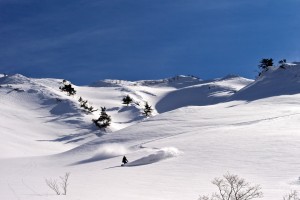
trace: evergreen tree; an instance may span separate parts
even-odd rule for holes
[[[279,67],[285,69],[286,61],[286,59],[283,59],[278,62],[279,63]]]
[[[90,112],[94,112],[98,110],[99,109],[95,109],[95,111],[93,106],[89,106],[91,107],[88,107],[88,111]]]
[[[84,100],[82,98],[81,96],[78,100],[80,103]]]
[[[87,101],[88,102],[87,100],[83,101],[85,100],[82,101],[80,106],[84,108],[84,109],[88,109]]]
[[[153,110],[151,107],[151,105],[150,107],[147,101],[145,105],[143,112],[144,110],[143,114],[147,117],[150,116]]]
[[[73,88],[71,83],[65,80],[63,80],[63,86],[59,87],[60,90],[64,92],[67,92],[68,95],[72,95],[76,94],[76,90]]]
[[[273,66],[273,59],[272,58],[268,59],[264,58],[259,62],[261,63],[257,66],[263,70],[267,70],[269,68],[267,67]]]
[[[101,112],[100,116],[97,120],[93,119],[93,121],[97,126],[101,128],[105,128],[109,126],[110,126],[111,118],[106,112],[106,108],[105,107],[101,107]]]
[[[134,101],[133,100],[128,94],[127,96],[122,99],[124,105],[125,103],[127,106]]]

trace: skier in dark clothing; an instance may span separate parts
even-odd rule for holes
[[[126,164],[127,162],[128,164],[128,161],[125,155],[124,154],[122,161],[123,165],[122,163],[122,166]]]

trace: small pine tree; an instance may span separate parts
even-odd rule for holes
[[[279,67],[285,69],[286,61],[286,59],[283,59],[278,62],[279,63]]]
[[[267,67],[273,66],[273,59],[272,58],[268,59],[264,58],[260,61],[260,65],[259,63],[258,67],[263,70],[267,70],[269,68]]]
[[[82,98],[81,96],[78,100],[80,103],[84,100]]]
[[[88,111],[90,112],[94,112],[98,110],[99,109],[95,109],[95,111],[93,106],[89,106],[91,107],[88,107]]]
[[[125,103],[127,106],[134,101],[133,100],[128,94],[127,96],[122,99],[124,105]]]
[[[94,118],[93,121],[96,125],[97,126],[100,128],[108,128],[106,127],[110,126],[111,121],[111,117],[106,113],[106,109],[105,107],[101,107],[101,113],[99,118],[95,120]]]
[[[148,102],[146,102],[143,112],[143,113],[146,117],[150,116],[153,110],[151,107],[152,106],[149,106]]]
[[[72,84],[65,80],[63,80],[63,86],[60,86],[59,89],[64,92],[67,92],[68,95],[72,95],[76,94],[76,90],[72,87]]]
[[[85,100],[82,101],[80,106],[85,109],[88,109],[88,104],[87,103],[88,101],[87,100],[83,101]]]

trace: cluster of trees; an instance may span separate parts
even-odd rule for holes
[[[104,129],[111,125],[111,116],[109,116],[106,112],[106,107],[101,107],[101,110],[100,115],[98,119],[94,119],[92,120],[95,124],[97,126],[102,129],[104,128]],[[70,82],[66,80],[63,80],[62,84],[64,85],[59,87],[59,88],[62,92],[66,92],[69,95],[75,95],[76,93],[76,91]],[[81,107],[86,111],[90,113],[92,113],[98,110],[99,109],[96,109],[92,106],[88,104],[88,100],[84,100],[81,96],[78,100],[79,104],[80,102],[80,107]],[[142,114],[147,117],[151,116],[153,110],[151,106],[146,102],[144,107],[143,110]],[[127,105],[134,103],[139,106],[140,105],[139,102],[134,102],[132,98],[128,95],[122,99],[122,104]]]
[[[106,113],[106,109],[105,107],[101,107],[101,111],[100,116],[98,119],[94,119],[92,120],[97,126],[101,128],[105,128],[109,126],[111,122],[111,117]],[[59,87],[60,90],[67,93],[69,95],[75,95],[76,93],[75,89],[73,88],[71,83],[69,81],[63,80],[63,86]],[[92,106],[88,104],[88,100],[84,100],[81,96],[78,100],[79,104],[80,102],[80,107],[87,111],[87,112],[92,113],[98,110],[99,109],[96,109]]]
[[[74,95],[76,94],[76,90],[75,90],[70,82],[66,80],[63,80],[62,82],[63,86],[60,86],[59,89],[64,92],[65,92],[69,95]]]
[[[80,103],[80,107],[84,108],[85,110],[91,113],[96,111],[99,109],[95,109],[93,106],[89,106],[88,104],[88,100],[83,100],[83,99],[81,96],[78,100]]]
[[[146,116],[147,117],[151,116],[153,110],[151,106],[150,106],[147,101],[144,106],[142,114]],[[132,98],[128,95],[126,96],[122,99],[123,103],[124,104],[128,106],[129,104],[134,103],[139,106],[140,105],[139,102],[134,102]]]
[[[111,122],[111,116],[109,116],[106,112],[106,107],[101,107],[101,111],[100,115],[98,119],[95,119],[91,120],[95,123],[95,125],[102,129],[107,127],[110,126]],[[143,113],[146,117],[151,116],[153,110],[150,105],[146,102],[145,106],[143,110]],[[128,106],[129,104],[134,103],[137,105],[139,105],[139,103],[138,102],[134,102],[132,98],[128,95],[122,99],[122,104],[124,104]]]
[[[261,60],[258,66],[261,71],[259,74],[259,76],[260,76],[262,72],[267,71],[268,71],[269,67],[270,67],[274,66],[273,59],[271,58],[265,58],[261,59]],[[286,63],[287,63],[286,59],[283,59],[279,61],[278,63],[279,65],[277,66],[283,69],[287,68],[286,67]]]

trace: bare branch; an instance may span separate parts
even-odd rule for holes
[[[61,194],[59,188],[58,183],[57,185],[57,180],[55,179],[45,179],[47,186],[53,190],[57,195],[60,195]]]
[[[210,200],[212,199],[208,196],[202,195],[204,196],[201,196],[197,199],[200,200]]]
[[[290,194],[284,196],[283,199],[284,200],[300,200],[300,197],[299,199],[297,191],[293,190],[295,191],[291,191]]]
[[[47,186],[53,190],[57,195],[66,195],[67,193],[68,186],[69,184],[68,182],[70,174],[69,171],[67,174],[66,172],[64,176],[60,176],[61,183],[60,181],[58,185],[58,183],[57,179],[45,179]],[[63,192],[61,194],[60,188]],[[61,185],[61,189],[60,187]]]
[[[60,177],[61,181],[60,185],[61,183],[61,187],[63,191],[63,193],[61,194],[66,195],[67,194],[67,190],[69,183],[68,182],[70,174],[69,172],[67,173],[66,173],[64,177]]]
[[[241,178],[240,179],[237,175],[233,175],[228,173],[223,176],[225,178],[216,178],[211,182],[218,187],[218,193],[214,193],[209,199],[209,196],[200,196],[200,200],[249,200],[257,198],[260,198],[264,195],[261,191],[261,187],[258,185],[251,186],[250,183],[246,182],[245,179]],[[286,200],[295,200],[293,199],[283,199]]]

